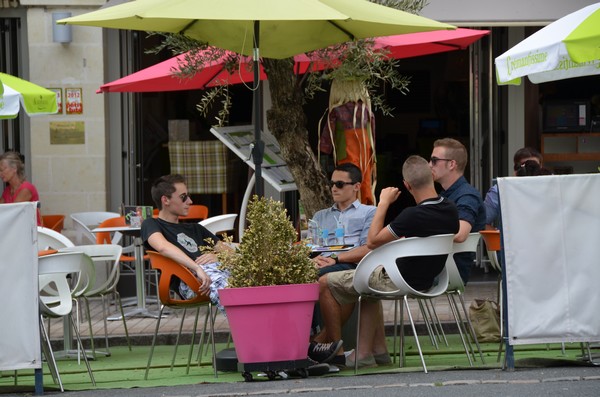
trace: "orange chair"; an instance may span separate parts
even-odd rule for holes
[[[99,228],[110,227],[126,226],[125,216],[119,216],[121,217],[110,218],[105,220],[98,226]],[[113,244],[113,239],[120,241],[120,238],[113,238],[116,236],[112,236],[110,232],[97,232],[96,235],[96,244]],[[122,254],[120,260],[122,262],[132,263],[135,262],[135,256]],[[129,253],[133,253],[133,246],[128,247],[124,247],[124,252]],[[148,259],[146,255],[143,259]],[[115,232],[116,235],[120,232]]]
[[[181,321],[183,325],[187,308],[196,308],[196,314],[188,358],[186,373],[189,373],[190,364],[194,346],[200,307],[204,306],[208,306],[204,322],[204,330],[206,327],[206,323],[210,320],[210,334],[212,346],[212,357],[215,378],[217,375],[215,360],[214,321],[212,314],[212,305],[210,300],[207,296],[198,294],[194,297],[190,299],[183,299],[170,291],[170,285],[173,277],[178,278],[189,286],[192,291],[198,291],[200,287],[199,281],[189,269],[166,257],[154,251],[148,251],[152,268],[160,272],[158,291],[158,296],[161,303],[160,311],[158,316],[150,353],[145,374],[145,379],[147,379],[159,328],[163,312],[165,306],[174,309],[184,309]],[[174,362],[181,333],[181,327],[180,327],[171,364],[171,371],[173,368]],[[202,350],[204,336],[203,331],[199,345]],[[202,357],[201,350],[198,357]]]
[[[60,233],[64,227],[64,223],[65,215],[61,215],[58,214],[54,215],[43,215],[41,216],[42,224],[43,227],[49,228],[56,231]]]
[[[123,253],[120,258],[120,261],[126,266],[128,271],[135,272],[133,267],[135,264],[135,259],[134,252],[135,248],[133,244],[123,247]],[[98,232],[96,235],[96,244],[113,244],[112,240],[121,241],[120,237],[116,238],[119,233],[118,231],[111,237],[111,232]],[[111,227],[126,226],[125,216],[119,216],[121,217],[110,218],[103,221],[98,227]],[[150,256],[144,255],[142,260],[148,261]],[[152,282],[148,280],[148,285],[147,290],[149,290]]]
[[[204,205],[191,205],[187,216],[180,216],[180,221],[188,222],[186,221],[198,222],[207,218],[208,216],[208,207]]]
[[[198,222],[208,218],[208,207],[204,205],[191,205],[187,216],[180,216],[178,220],[185,222]],[[153,217],[158,217],[159,211],[156,207],[153,211]]]
[[[485,242],[488,251],[499,251],[501,248],[500,230],[481,230],[479,233],[481,234]]]

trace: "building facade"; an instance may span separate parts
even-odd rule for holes
[[[60,90],[62,97],[62,110],[58,115],[31,118],[24,116],[0,124],[2,139],[0,150],[17,149],[25,155],[28,177],[38,188],[42,201],[42,212],[68,214],[81,211],[118,210],[120,203],[148,201],[148,182],[158,171],[146,165],[163,158],[159,149],[151,154],[144,146],[164,135],[168,118],[189,118],[197,99],[193,93],[173,97],[133,94],[96,94],[99,86],[150,65],[145,63],[158,61],[141,55],[147,43],[140,32],[129,32],[78,26],[69,26],[71,41],[55,42],[53,18],[60,13],[82,14],[121,1],[84,0],[0,0],[1,55],[0,64],[1,71],[21,76],[45,87]],[[468,52],[433,59],[437,61],[412,60],[404,62],[417,81],[430,85],[422,92],[431,94],[425,107],[410,113],[417,100],[403,106],[395,121],[383,120],[377,128],[384,145],[398,141],[427,156],[428,145],[437,134],[457,133],[469,147],[471,159],[470,179],[482,192],[486,191],[492,177],[511,174],[511,153],[525,145],[540,147],[539,103],[540,89],[530,84],[514,87],[496,87],[493,66],[493,59],[543,25],[596,1],[594,0],[532,0],[528,2],[477,0],[430,0],[421,15],[463,27],[491,29],[490,36],[473,45]],[[434,86],[439,71],[423,66],[438,62],[447,62],[443,74],[445,83]],[[441,116],[451,105],[462,115],[449,120]],[[381,167],[394,162],[393,154],[382,156]],[[387,131],[399,131],[404,128],[408,131],[386,140]],[[238,121],[249,123],[247,113],[242,111]],[[172,104],[193,103],[189,108]],[[456,92],[462,93],[460,99],[454,104]],[[428,125],[434,125],[434,131],[426,130]]]

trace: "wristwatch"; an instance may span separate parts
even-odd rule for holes
[[[334,252],[331,256],[330,254],[330,258],[334,259],[335,263],[338,264],[339,264],[339,258]]]

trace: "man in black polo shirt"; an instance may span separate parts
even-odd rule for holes
[[[436,193],[431,170],[427,161],[419,156],[410,156],[403,165],[404,185],[415,199],[417,205],[404,210],[388,225],[384,227],[384,218],[389,207],[400,195],[400,189],[390,187],[382,190],[379,202],[368,235],[367,245],[370,249],[374,249],[388,242],[405,237],[424,237],[440,234],[456,234],[459,229],[458,212],[454,204]],[[325,330],[316,337],[310,351],[320,352],[319,344],[338,340],[341,336],[341,327],[350,315],[358,298],[358,294],[353,287],[354,270],[326,274],[320,278],[320,303],[325,325]],[[365,301],[361,307],[361,329],[359,366],[373,366],[390,363],[385,340],[382,306],[380,301]],[[431,287],[435,278],[445,266],[446,255],[423,258],[406,258],[396,261],[406,282],[417,290],[425,290]],[[380,266],[372,275],[371,284],[379,290],[395,290],[396,288]],[[346,359],[341,348],[336,356],[326,358],[332,364],[353,366],[355,358],[352,352]],[[319,359],[318,354],[308,354],[314,359]]]

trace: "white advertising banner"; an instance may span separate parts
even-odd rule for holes
[[[0,307],[0,318],[3,322],[0,326],[0,370],[38,369],[42,366],[39,328],[38,301],[37,225],[36,210],[37,203],[0,204],[0,228],[1,232],[0,243],[0,290],[3,296],[3,301]]]
[[[510,177],[498,179],[502,217],[504,252],[506,262],[508,331],[510,345],[544,343],[600,341],[600,316],[597,311],[600,306],[600,290],[598,286],[600,275],[600,174],[584,174],[529,177]]]

